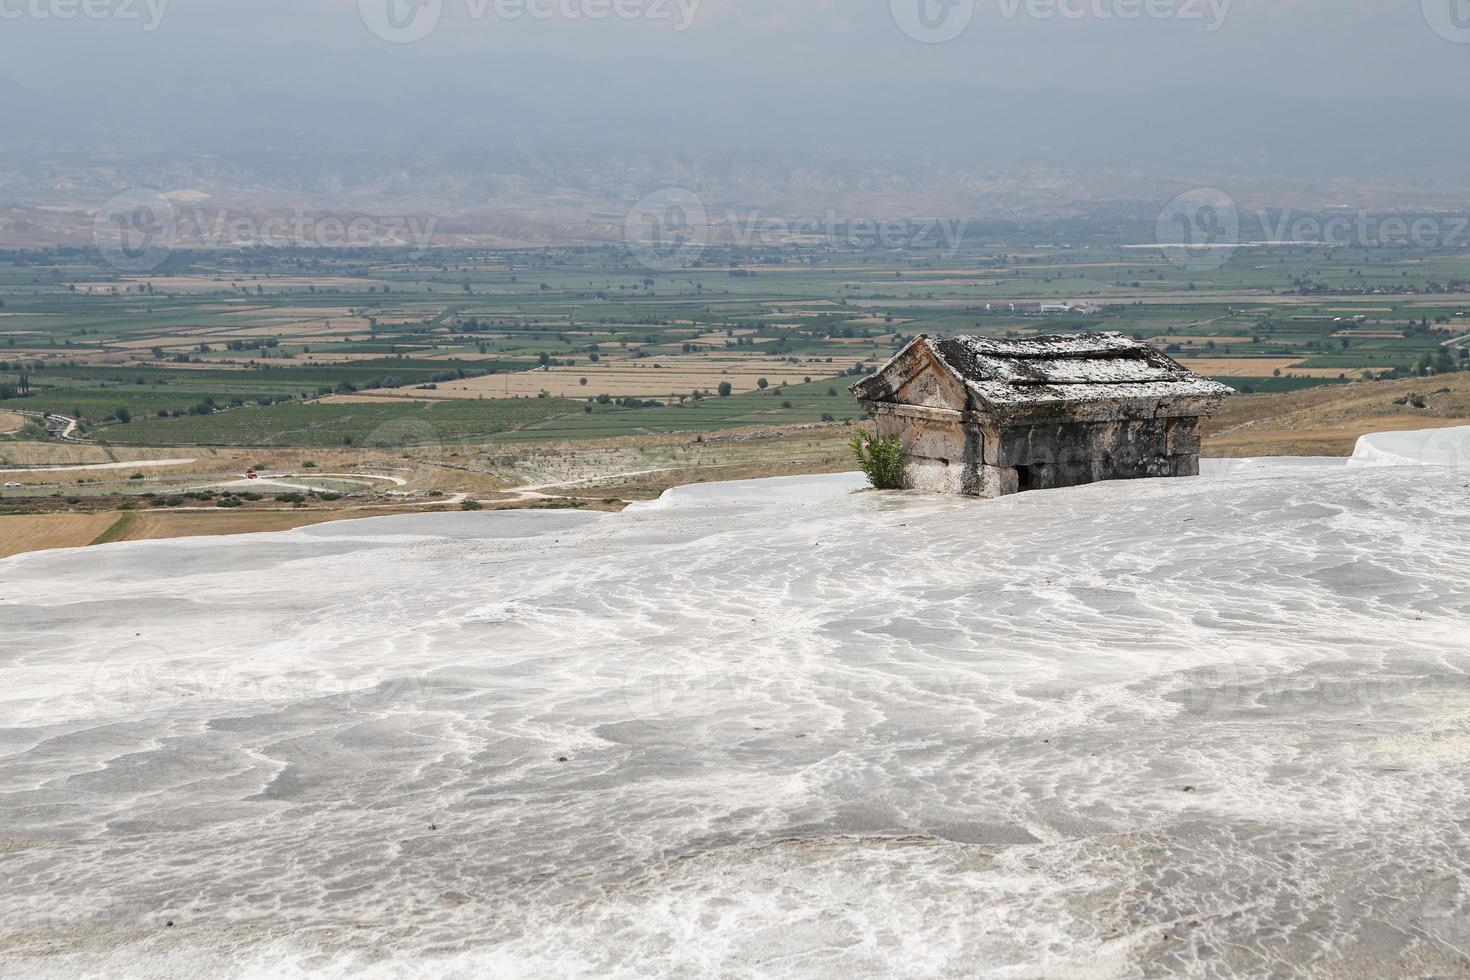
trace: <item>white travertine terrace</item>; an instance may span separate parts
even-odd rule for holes
[[[1470,514],[1463,471],[1442,467],[1355,468],[1291,463],[1209,466],[1206,479],[1110,483],[989,500],[854,492],[855,476],[817,477],[683,488],[621,515],[509,512],[391,518],[247,537],[128,543],[0,560],[0,976],[597,976],[1293,976],[1465,975],[1470,944],[1470,632]]]
[[[1399,466],[1403,465],[1470,466],[1470,426],[1453,427],[1404,432],[1377,433],[1364,436],[1359,439],[1350,462],[1351,466]]]

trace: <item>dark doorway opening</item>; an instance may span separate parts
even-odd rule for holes
[[[1015,468],[1017,476],[1018,484],[1018,492],[1025,492],[1034,489],[1033,477],[1031,467],[1027,466],[1019,466]]]

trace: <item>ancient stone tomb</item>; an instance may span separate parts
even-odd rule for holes
[[[851,389],[873,416],[881,435],[898,437],[905,447],[906,485],[913,489],[987,497],[1117,479],[1195,476],[1199,474],[1200,426],[1233,390],[1193,373],[1154,348],[1113,332],[1008,340],[959,336],[940,340],[921,335],[880,370]]]

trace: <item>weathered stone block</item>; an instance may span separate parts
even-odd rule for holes
[[[1195,375],[1153,348],[1118,334],[1090,334],[1009,341],[962,337],[941,341],[920,337],[874,375],[852,389],[874,416],[881,434],[899,438],[904,445],[909,484],[916,489],[987,496],[1112,480],[1198,475],[1201,421],[1216,410],[1231,389]]]

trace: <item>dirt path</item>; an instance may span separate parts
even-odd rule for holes
[[[383,474],[363,473],[313,473],[307,474],[285,473],[278,476],[261,476],[256,479],[243,478],[235,480],[202,484],[194,489],[260,490],[264,487],[279,488],[303,492],[338,493],[345,491],[328,487],[289,481],[335,479],[366,484],[374,480],[390,483],[396,487],[403,487],[408,481],[403,478]]]
[[[19,468],[0,469],[0,474],[14,474],[126,469],[136,467],[162,467],[186,465],[198,462],[194,457],[184,459],[150,460],[134,460],[108,463],[88,464],[63,464],[53,465],[41,464]]]
[[[514,500],[554,499],[561,495],[542,493],[547,490],[570,489],[625,478],[650,475],[663,472],[690,468],[686,467],[661,467],[632,471],[601,474],[567,481],[509,488],[497,492],[512,495]]]
[[[79,424],[79,420],[56,413],[43,413],[20,411],[18,409],[17,413],[39,421],[42,426],[46,428],[54,438],[70,442],[85,442],[74,436]],[[61,424],[60,432],[56,430],[55,424]]]

